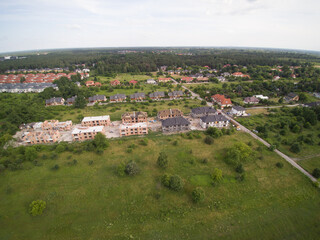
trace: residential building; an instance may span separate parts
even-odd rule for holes
[[[191,77],[181,77],[181,81],[183,81],[187,83],[189,83],[193,81],[195,79]]]
[[[165,83],[170,82],[173,80],[170,78],[158,78],[158,82],[161,83]]]
[[[72,126],[72,121],[59,122],[59,120],[45,120],[41,125],[41,129],[44,130],[52,130],[67,131],[71,130]]]
[[[119,130],[121,138],[123,136],[140,135],[148,134],[148,130],[147,123],[145,122],[137,122],[139,123],[125,124],[120,124]]]
[[[138,111],[140,112],[132,112],[124,113],[122,116],[122,123],[134,123],[147,122],[147,114],[146,112],[142,112]]]
[[[190,122],[186,119],[182,117],[175,117],[173,118],[168,118],[162,121],[162,131],[165,133],[172,132],[187,131],[189,130]]]
[[[135,93],[131,95],[130,96],[131,101],[143,101],[146,97],[145,98],[145,93]]]
[[[104,126],[95,126],[93,127],[80,127],[76,128],[72,131],[72,135],[73,141],[80,141],[94,139],[95,136],[99,133],[105,134],[105,131]]]
[[[222,76],[218,76],[217,79],[221,82],[225,82],[226,80],[226,78]]]
[[[314,97],[319,98],[320,98],[320,93],[314,92],[313,95]]]
[[[153,79],[147,79],[147,84],[154,84],[154,85],[158,83]]]
[[[64,105],[65,101],[65,99],[61,97],[54,97],[50,99],[47,99],[45,102],[47,107],[48,106],[53,106],[60,105]]]
[[[254,95],[254,97],[255,97],[262,100],[267,100],[270,98],[268,96],[258,95]]]
[[[73,105],[74,104],[77,97],[78,96],[74,96],[72,97],[67,99],[66,101],[67,105]]]
[[[284,97],[284,101],[289,102],[295,101],[299,101],[299,95],[295,93],[292,92],[290,93],[286,96]]]
[[[53,143],[58,141],[60,136],[60,132],[57,130],[53,130],[49,131],[39,131],[25,132],[23,136],[22,137],[22,141],[23,141],[27,144],[40,144]]]
[[[121,84],[119,80],[114,80],[110,82],[111,87],[112,86],[116,86]]]
[[[244,98],[244,103],[247,104],[258,104],[260,100],[257,98],[253,96],[254,97],[248,97]]]
[[[130,79],[129,84],[135,85],[139,82],[135,80],[131,80]]]
[[[154,100],[159,100],[165,97],[165,93],[161,91],[162,92],[157,92],[151,93],[150,92],[149,97]]]
[[[222,107],[228,107],[232,106],[232,103],[230,98],[225,98],[225,96],[224,95],[216,94],[212,96],[212,100]]]
[[[240,106],[233,106],[230,112],[232,114],[238,116],[242,116],[246,115],[245,108],[244,108]]]
[[[158,112],[157,117],[159,120],[163,120],[169,118],[181,117],[183,116],[183,112],[181,110],[177,109],[165,109],[167,110],[162,110]]]
[[[280,76],[274,76],[273,79],[274,80],[276,81],[280,79]]]
[[[210,116],[201,117],[200,120],[200,126],[205,129],[209,127],[220,127],[218,128],[227,127],[229,125],[229,121],[228,120],[225,116],[221,115],[208,115]]]
[[[181,91],[172,91],[174,92],[169,92],[168,95],[170,99],[179,99],[180,98],[185,94]]]
[[[115,94],[117,95],[110,96],[110,102],[122,102],[126,101],[126,95],[124,94]]]
[[[208,82],[209,80],[209,78],[207,77],[199,77],[195,80],[198,82]]]
[[[110,117],[109,115],[105,115],[103,116],[98,116],[88,117],[84,117],[81,123],[81,126],[86,126],[90,127],[97,126],[108,126],[110,123]]]
[[[89,103],[93,103],[106,101],[107,100],[106,96],[102,95],[96,95],[88,98],[89,102]]]
[[[103,85],[99,82],[90,81],[86,81],[85,85],[88,87],[93,87],[91,86],[96,87],[94,86],[99,87],[100,87]]]
[[[209,107],[205,106],[207,107],[203,107],[193,108],[191,111],[191,116],[194,118],[198,118],[210,115],[214,115],[218,114],[216,110],[214,108],[210,107]]]

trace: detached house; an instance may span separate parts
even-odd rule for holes
[[[229,121],[228,120],[225,116],[221,115],[211,115],[207,116],[200,118],[200,123],[201,127],[207,129],[205,128],[212,127],[220,127],[218,128],[227,127],[229,125]]]
[[[184,82],[189,83],[193,81],[195,79],[191,77],[183,77],[182,76],[181,81],[186,81]]]
[[[69,104],[69,106],[74,104],[77,97],[78,96],[74,96],[72,97],[67,99],[66,102],[68,106]]]
[[[147,84],[154,84],[154,85],[158,83],[153,79],[147,79]]]
[[[134,123],[147,122],[147,113],[145,112],[131,112],[127,113],[124,113],[122,116],[122,123]]]
[[[126,101],[126,95],[124,94],[115,94],[117,95],[110,96],[110,102],[122,102]]]
[[[157,117],[158,119],[163,120],[168,118],[181,117],[183,116],[183,112],[181,110],[177,109],[165,109],[167,110],[162,110],[158,112]]]
[[[94,95],[96,96],[89,97],[89,103],[93,103],[106,101],[106,99],[107,101],[106,96],[102,95]]]
[[[110,82],[111,87],[112,86],[116,86],[121,84],[119,80],[114,80]]]
[[[195,108],[191,110],[191,116],[194,118],[198,118],[210,115],[216,115],[217,113],[217,112],[214,108],[210,107],[197,107],[199,108]]]
[[[165,83],[170,82],[173,80],[170,78],[158,78],[158,82],[161,83]]]
[[[244,103],[247,104],[258,104],[260,100],[257,98],[253,96],[254,97],[248,97],[244,98]]]
[[[158,92],[150,93],[149,96],[152,100],[159,100],[165,97],[165,93],[161,91],[162,92]]]
[[[54,97],[50,99],[47,99],[45,102],[47,107],[48,106],[63,105],[64,105],[65,101],[65,99],[61,97]]]
[[[225,98],[225,96],[224,95],[216,94],[212,96],[212,100],[222,107],[227,107],[232,106],[232,103],[230,98]]]
[[[135,85],[139,82],[135,80],[131,80],[130,79],[129,84]]]
[[[245,110],[246,109],[240,106],[233,106],[230,112],[232,114],[238,116],[242,116],[246,115]]]
[[[162,121],[162,131],[165,133],[172,132],[187,131],[189,130],[190,122],[186,119],[182,117],[175,117],[173,118],[168,118]]]
[[[168,95],[170,98],[171,99],[177,99],[181,98],[184,94],[182,91],[172,91],[174,92],[169,92]]]
[[[145,98],[145,93],[135,93],[131,95],[130,96],[131,101],[143,101],[146,97]]]
[[[88,87],[93,87],[91,86],[95,87],[93,86],[101,87],[102,86],[100,82],[88,81],[84,84]]]
[[[295,101],[299,101],[299,95],[295,93],[291,93],[293,92],[289,93],[286,97],[285,95],[284,100],[287,102]]]

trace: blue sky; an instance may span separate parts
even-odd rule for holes
[[[316,50],[320,51],[320,0],[176,0],[111,0],[0,0],[0,52],[60,48],[91,47],[120,47],[143,46],[222,46],[265,47]]]

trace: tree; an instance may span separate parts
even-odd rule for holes
[[[24,83],[22,82],[26,81],[25,77],[21,77],[20,79],[20,83]]]
[[[157,162],[158,166],[162,168],[167,168],[168,164],[168,156],[165,154],[167,153],[161,152],[159,155]]]
[[[29,211],[32,216],[35,216],[42,215],[43,212],[46,207],[46,202],[42,200],[36,200],[32,202],[31,203],[29,206]]]
[[[244,171],[243,165],[241,164],[239,164],[236,168],[236,172],[239,173],[243,173]]]
[[[140,171],[139,167],[138,166],[134,161],[130,161],[125,167],[125,173],[128,175],[132,176],[137,175]]]
[[[201,103],[201,105],[206,105],[208,103],[204,100],[202,100]]]
[[[213,173],[211,175],[212,180],[215,182],[219,182],[221,181],[223,177],[222,172],[223,171],[217,168],[214,168]]]
[[[211,127],[210,127],[206,130],[206,134],[207,134],[212,137],[215,138],[217,138],[223,135],[221,130],[217,128]]]
[[[278,168],[283,168],[283,163],[281,162],[277,162],[276,165]]]
[[[205,197],[205,193],[203,189],[200,187],[198,187],[192,191],[192,198],[193,202],[197,203],[203,201]]]
[[[31,161],[35,160],[35,159],[37,156],[37,152],[35,148],[33,147],[28,147],[27,149],[26,147],[25,154],[25,160],[27,161]]]
[[[295,143],[291,145],[290,150],[290,151],[294,153],[298,153],[302,150],[300,148],[300,144],[299,143]]]
[[[312,173],[312,175],[316,178],[320,178],[320,169],[319,168],[315,168]]]
[[[175,191],[181,191],[183,189],[184,183],[181,177],[177,175],[174,175],[170,177],[170,185],[169,183],[170,189],[171,189]]]
[[[204,140],[205,143],[209,145],[213,144],[214,143],[214,139],[212,137],[208,136],[206,136]]]
[[[77,96],[75,100],[74,105],[75,108],[79,108],[81,109],[85,107],[86,105],[86,99],[82,96]]]
[[[236,166],[251,159],[252,153],[252,149],[246,144],[241,142],[239,143],[235,143],[231,148],[227,149],[227,150],[226,158],[225,159],[227,163],[234,165],[236,165]]]
[[[94,146],[96,150],[102,150],[108,147],[108,145],[109,145],[107,140],[104,134],[100,133],[97,133],[93,141],[92,142],[92,143]]]

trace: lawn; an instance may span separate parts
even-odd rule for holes
[[[303,159],[296,162],[309,172],[312,173],[312,172],[315,168],[319,168],[320,170],[320,156],[315,156],[317,157],[313,157],[305,159]]]
[[[201,138],[187,139],[179,135],[165,136],[150,134],[147,147],[140,145],[140,137],[126,138],[110,141],[110,145],[101,156],[90,152],[75,154],[67,152],[61,153],[56,160],[42,159],[40,154],[38,167],[30,163],[23,163],[23,170],[13,171],[7,170],[0,174],[0,194],[2,201],[0,207],[0,239],[163,239],[318,239],[320,232],[320,191],[313,187],[309,180],[274,153],[264,148],[257,150],[260,145],[245,133],[238,132],[233,135],[217,138],[212,146],[203,143],[204,134],[200,134]],[[226,148],[239,141],[247,143],[251,141],[256,156],[253,161],[245,163],[246,177],[241,183],[235,179],[236,173],[233,168],[226,164],[223,159]],[[183,192],[174,192],[162,186],[158,178],[165,173],[180,175],[184,179],[185,185]],[[120,162],[125,162],[131,160],[136,161],[142,171],[135,177],[117,176],[116,169]],[[28,206],[35,198],[47,201],[47,207],[42,216],[32,217],[28,214]],[[202,203],[194,204],[191,200],[191,191],[199,185],[205,190],[206,198]],[[223,170],[224,179],[220,184],[211,185],[209,176],[214,167]],[[156,164],[157,155],[163,150],[169,157],[169,167],[165,170],[159,169]],[[72,167],[67,163],[76,158],[78,164]],[[134,144],[136,146],[131,153],[127,153],[128,146]],[[50,170],[55,163],[60,166],[60,170]],[[285,166],[280,169],[274,165],[280,161]],[[209,161],[203,164],[204,158]],[[94,163],[89,165],[89,160]]]
[[[144,111],[148,112],[149,117],[151,115],[155,116],[158,111],[160,110],[172,108],[177,108],[184,112],[184,114],[189,114],[192,108],[196,106],[200,106],[201,101],[194,99],[187,99],[183,100],[178,100],[154,102],[150,103],[116,103],[105,105],[99,106],[95,106],[87,107],[83,109],[75,109],[71,107],[65,107],[61,110],[56,112],[56,118],[62,121],[67,120],[71,120],[74,122],[79,122],[82,115],[83,116],[89,116],[110,115],[112,121],[120,120],[123,113],[130,111]]]

